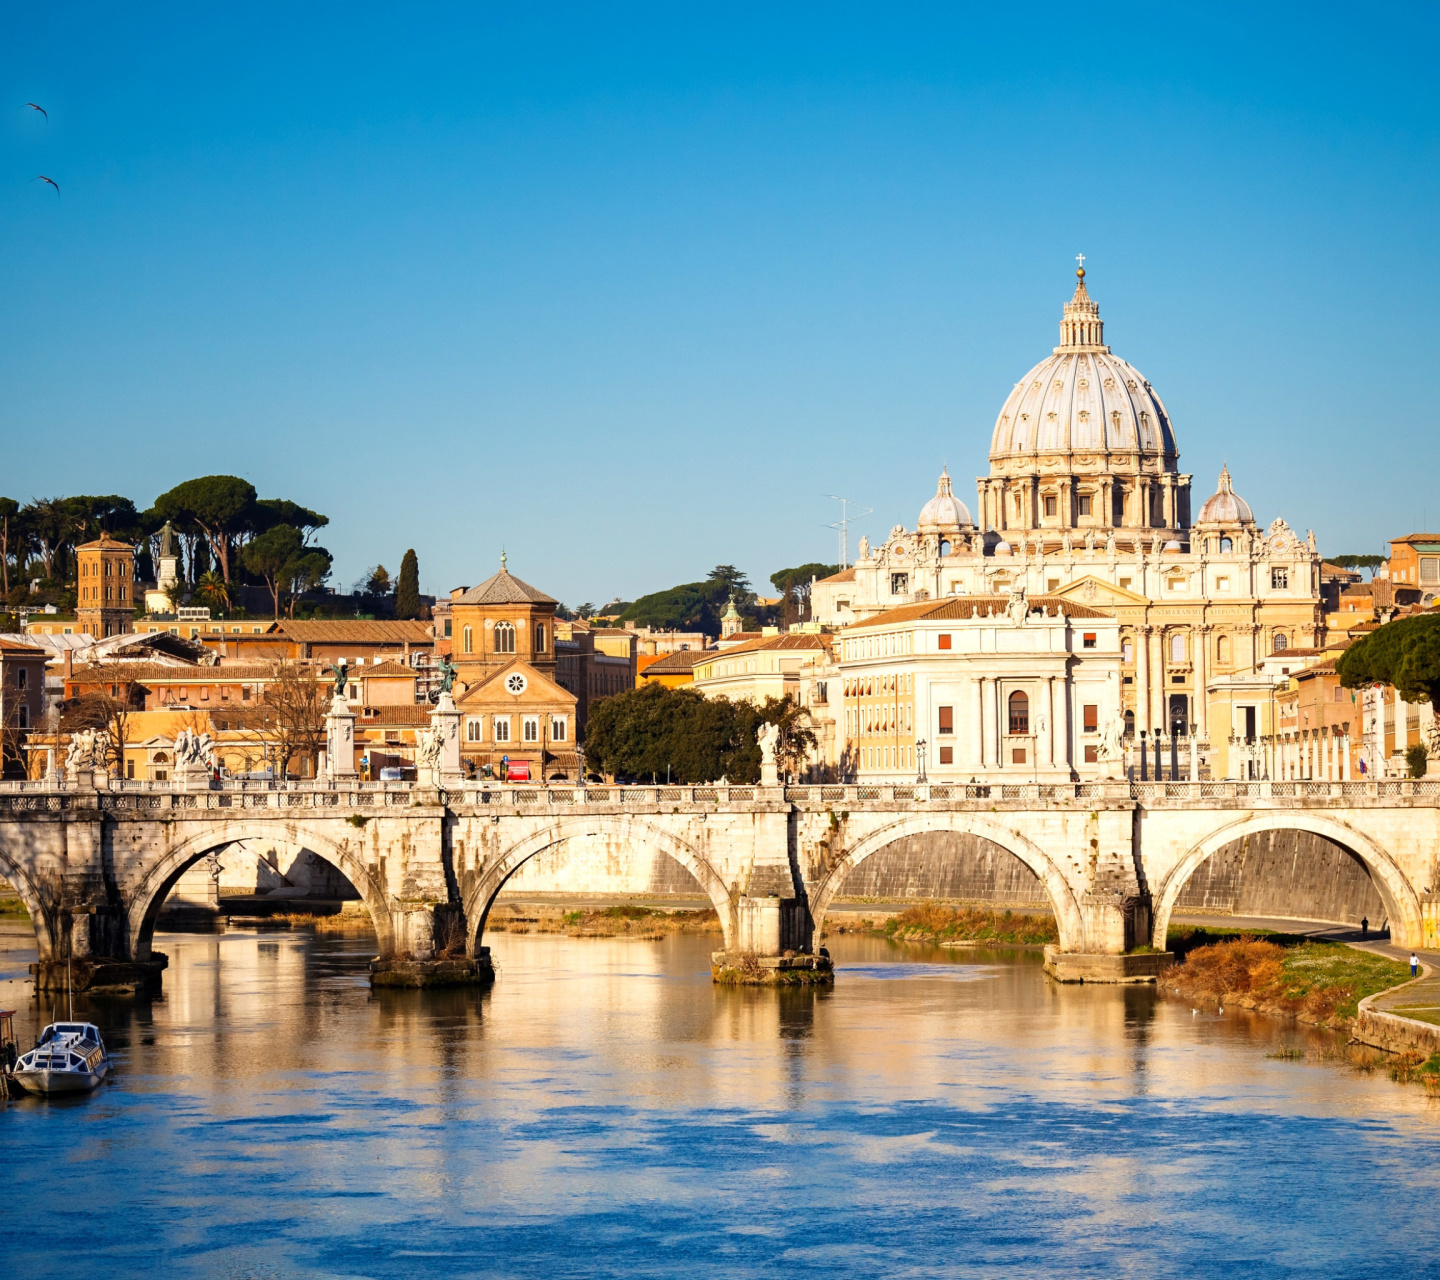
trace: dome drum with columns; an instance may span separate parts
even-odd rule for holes
[[[899,606],[950,595],[1002,596],[1013,591],[1064,597],[1119,617],[1125,656],[1120,673],[1122,703],[1136,732],[1228,733],[1230,727],[1207,725],[1207,683],[1245,673],[1268,655],[1295,650],[1299,656],[1324,642],[1318,557],[1313,536],[1302,539],[1278,518],[1263,529],[1223,468],[1215,492],[1190,521],[1190,476],[1178,471],[1179,450],[1169,414],[1154,387],[1105,345],[1098,308],[1088,294],[1082,270],[1073,299],[1064,307],[1060,344],[1015,386],[1003,405],[991,439],[989,476],[979,479],[978,520],[955,495],[947,469],[911,531],[898,524],[878,546],[862,537],[856,562],[812,587],[812,618],[837,628]]]
[[[981,527],[1006,535],[1015,530],[1118,530],[1132,540],[1141,531],[1164,529],[1180,535],[1189,527],[1190,476],[1178,472],[1178,451],[1168,412],[1144,375],[1105,346],[1098,306],[1087,293],[1082,265],[1073,299],[1065,306],[1060,327],[1061,343],[1015,385],[999,414],[992,437],[989,476],[977,478]]]

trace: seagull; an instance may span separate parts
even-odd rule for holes
[[[25,105],[41,113],[48,120],[48,112],[42,107],[40,105],[33,102],[27,102]]]
[[[58,184],[52,179],[44,175],[38,175],[34,180],[43,181],[54,187],[58,197],[60,190]]]

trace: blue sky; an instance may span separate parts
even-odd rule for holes
[[[781,566],[835,557],[833,492],[876,508],[851,536],[912,522],[946,462],[971,508],[996,415],[1011,385],[1051,348],[1080,250],[1114,350],[1142,369],[1166,401],[1200,500],[1225,460],[1263,522],[1280,514],[1330,552],[1377,550],[1386,537],[1440,522],[1436,442],[1437,10],[1420,6],[1051,6],[7,5],[0,55],[0,491],[20,499],[74,492],[124,492],[143,504],[185,477],[224,471],[327,512],[339,583],[416,547],[426,591],[479,581],[508,547],[511,570],[569,603],[633,596],[736,562],[759,584]]]

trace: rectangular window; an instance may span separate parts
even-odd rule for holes
[[[1433,584],[1440,583],[1440,558],[1430,557],[1421,557],[1419,567],[1419,580],[1421,584]]]
[[[16,668],[16,685],[19,690],[26,690],[28,681],[28,671],[23,668]]]
[[[1090,516],[1092,513],[1092,498],[1088,495],[1082,495],[1079,499],[1079,515],[1084,516]]]
[[[563,742],[567,741],[568,730],[567,719],[563,717],[552,717],[550,734],[552,742]]]
[[[1053,496],[1046,496],[1044,499],[1044,514],[1048,517],[1056,516],[1058,503],[1057,498]]]
[[[135,776],[135,761],[132,759],[126,761],[126,779],[133,780]]]
[[[510,718],[506,716],[497,716],[494,721],[494,740],[498,743],[505,743],[510,741]]]
[[[949,765],[953,764],[953,760],[954,748],[949,746],[942,746],[939,750],[940,763],[943,765]]]
[[[523,718],[523,741],[527,743],[534,743],[539,741],[539,718],[532,716],[528,716]]]
[[[1225,575],[1217,576],[1216,583],[1216,590],[1220,592],[1225,592],[1229,590],[1229,577]]]
[[[1131,663],[1134,659],[1134,653],[1133,642],[1129,641],[1125,641],[1122,645],[1122,661],[1126,663]]]
[[[446,617],[444,621],[443,634],[444,638],[449,639],[452,637],[452,625],[453,621],[450,617]]]
[[[1084,648],[1089,649],[1097,648],[1097,633],[1083,633],[1082,642]]]
[[[1288,567],[1272,567],[1271,580],[1272,589],[1288,589]]]
[[[466,720],[466,741],[477,743],[483,741],[483,717],[473,717]]]
[[[1046,591],[1053,593],[1058,591],[1060,586],[1060,578],[1051,578],[1047,580]]]
[[[29,709],[28,704],[21,702],[17,709],[17,727],[20,729],[29,729]]]
[[[953,706],[940,706],[938,710],[938,732],[942,734],[953,734],[954,730]]]
[[[941,650],[950,650],[952,646],[952,638],[950,633],[943,633],[938,636],[938,648]]]
[[[1012,763],[1022,765],[1026,763],[1027,755],[1025,748],[1014,748],[1012,751]]]
[[[1098,747],[1092,744],[1084,746],[1084,762],[1088,764],[1098,763]]]
[[[1098,704],[1084,704],[1083,709],[1083,720],[1084,732],[1093,733],[1098,731]]]

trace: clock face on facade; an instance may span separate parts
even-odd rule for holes
[[[524,693],[528,684],[526,676],[518,671],[508,676],[504,683],[506,689],[510,694],[518,696]]]

